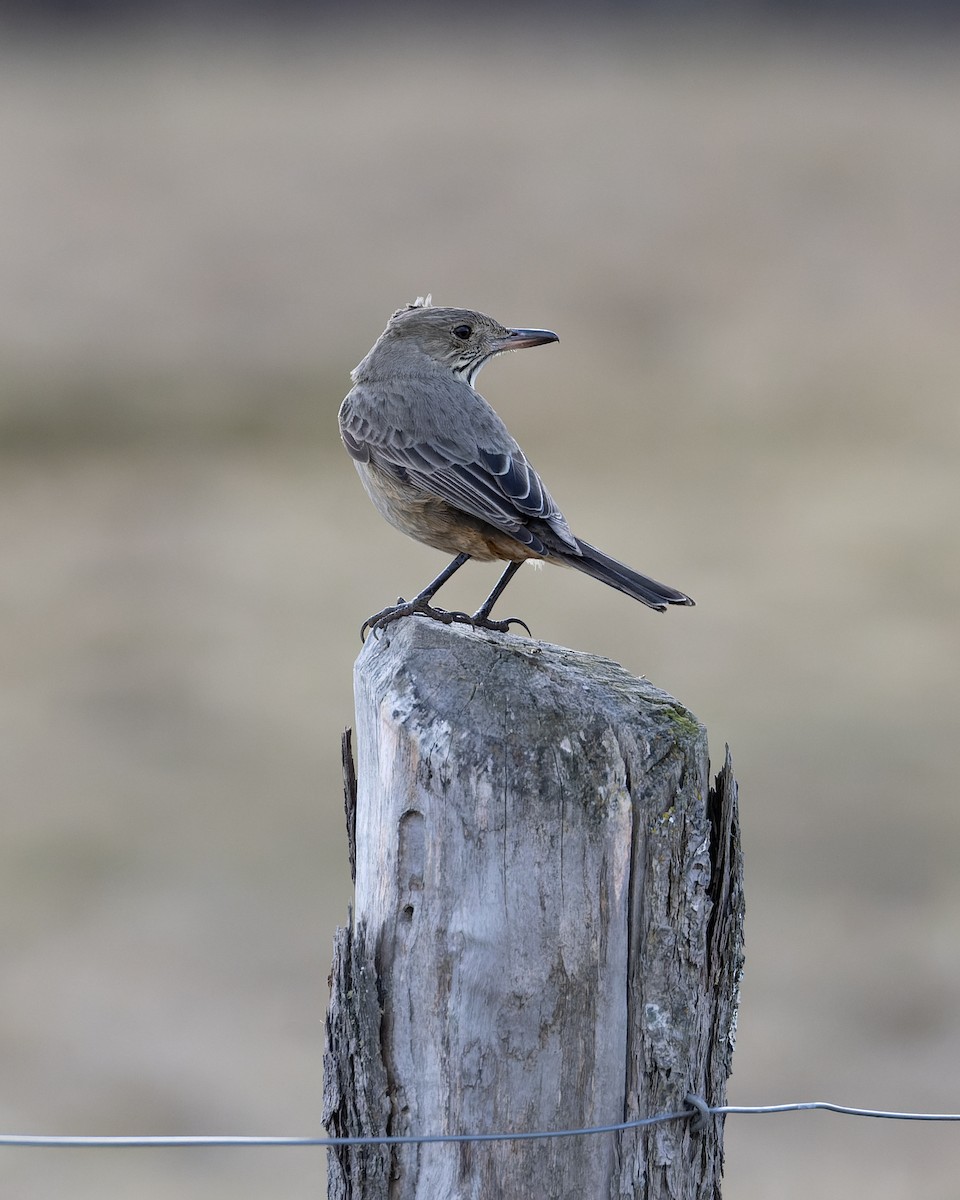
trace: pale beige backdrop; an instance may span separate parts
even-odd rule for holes
[[[559,331],[562,343],[490,365],[482,382],[581,534],[695,596],[698,607],[657,616],[580,576],[525,569],[504,600],[540,637],[611,656],[677,695],[709,725],[715,762],[730,741],[741,788],[748,899],[747,962],[732,1099],[743,1103],[822,1098],[876,1107],[960,1110],[960,824],[956,766],[960,724],[960,267],[960,86],[955,47],[874,35],[544,28],[351,31],[268,38],[204,35],[6,46],[0,53],[0,931],[0,1126],[5,1133],[319,1133],[322,1027],[332,932],[349,905],[338,760],[362,618],[427,581],[444,561],[379,522],[337,441],[336,410],[354,366],[394,308],[421,293]],[[955,1197],[955,1129],[803,1115],[730,1121],[726,1195],[743,1199]],[[314,1197],[322,1193],[322,1151],[59,1152],[0,1150],[0,1190],[12,1197]],[[474,606],[495,577],[491,566],[465,569],[445,595],[456,606]]]

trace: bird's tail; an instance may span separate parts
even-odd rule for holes
[[[556,554],[565,564],[583,572],[656,610],[663,611],[670,605],[693,605],[694,601],[682,592],[636,572],[622,563],[606,555],[590,544],[576,539],[580,554]]]

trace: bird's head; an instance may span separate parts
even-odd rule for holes
[[[395,312],[375,346],[353,373],[355,380],[371,375],[396,377],[436,369],[449,371],[471,386],[483,363],[501,352],[559,341],[557,334],[547,330],[508,328],[483,313],[461,308],[432,306],[428,296]]]

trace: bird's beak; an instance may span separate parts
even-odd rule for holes
[[[559,342],[559,336],[552,331],[539,329],[510,329],[506,335],[498,340],[497,351],[503,351],[536,346],[553,342]]]

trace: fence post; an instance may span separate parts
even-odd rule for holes
[[[688,1092],[722,1105],[731,1064],[742,953],[742,877],[734,779],[728,762],[709,789],[706,729],[677,700],[608,660],[517,637],[492,636],[413,617],[369,638],[354,668],[359,750],[355,810],[348,777],[348,823],[354,826],[356,913],[336,938],[325,1056],[324,1120],[331,1135],[517,1132],[602,1125],[684,1108]],[[335,1200],[460,1200],[486,1198],[717,1200],[722,1166],[722,1122],[680,1120],[637,1131],[549,1140],[331,1150],[327,1196]]]

